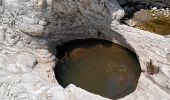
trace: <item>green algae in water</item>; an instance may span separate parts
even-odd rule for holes
[[[65,50],[65,60],[61,62],[58,63],[55,70],[56,77],[59,83],[64,87],[65,87],[70,84],[74,84],[77,86],[89,91],[90,92],[101,95],[102,96],[113,99],[122,97],[131,93],[135,90],[141,70],[140,71],[140,66],[136,57],[133,53],[122,47],[111,43],[110,42],[95,40],[90,40],[86,41],[76,41],[68,43],[64,45],[62,50]],[[61,54],[61,51],[57,53]],[[59,47],[60,49],[63,47]]]

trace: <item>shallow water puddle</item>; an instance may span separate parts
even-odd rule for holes
[[[149,10],[143,10],[135,12],[134,16],[135,17],[131,19],[135,19],[137,23],[138,24],[134,27],[138,28],[148,31],[153,32],[157,34],[164,35],[169,35],[170,33],[170,11],[165,9],[156,9],[156,10],[153,8]]]
[[[135,90],[141,70],[140,71],[140,66],[138,61],[136,57],[133,53],[122,47],[112,43],[106,41],[92,40],[79,40],[71,42],[70,42],[63,45],[64,46],[57,47],[59,51],[58,53],[58,57],[60,56],[61,59],[57,65],[55,69],[55,71],[56,77],[59,83],[64,87],[65,87],[70,84],[74,84],[77,86],[89,91],[90,92],[101,95],[102,96],[113,99],[122,97],[131,93]]]
[[[141,24],[137,25],[137,29],[138,28],[152,32],[162,35],[169,35],[170,33],[170,18],[169,20],[167,19],[161,18],[163,19],[159,18],[158,19],[154,19],[150,21],[147,21]]]

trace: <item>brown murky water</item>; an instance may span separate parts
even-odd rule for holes
[[[166,16],[165,17],[166,13],[162,14],[159,14],[163,11],[159,11],[154,13],[155,17],[152,16],[151,11],[152,10],[142,10],[144,11],[140,11],[136,13],[135,12],[135,16],[134,18],[138,19],[136,20],[140,22],[140,21],[142,22],[135,27],[148,31],[153,32],[157,34],[164,35],[169,35],[170,33],[170,16]]]
[[[141,29],[145,30],[159,34],[164,35],[169,35],[170,33],[170,20],[167,20],[162,18],[161,20],[161,18],[159,19],[160,18],[152,20],[151,21],[147,21],[139,25],[136,26],[139,27]]]
[[[74,41],[66,44],[64,46],[58,47],[59,51],[58,53],[58,57],[61,56],[65,58],[61,60],[65,60],[64,61],[60,61],[56,67],[55,71],[56,77],[59,83],[64,87],[65,87],[70,84],[74,84],[77,86],[89,91],[90,92],[95,93],[108,98],[112,98],[113,99],[122,97],[131,93],[135,90],[141,70],[140,71],[140,66],[136,57],[133,53],[122,47],[115,44],[113,44],[109,42],[96,40],[87,40],[83,41],[79,40],[78,41]],[[65,56],[63,56],[63,54],[61,53],[65,53]]]

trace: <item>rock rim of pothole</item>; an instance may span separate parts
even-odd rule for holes
[[[53,69],[57,60],[55,57],[55,46],[63,43],[64,42],[76,39],[83,39],[90,38],[105,39],[121,45],[136,53],[140,62],[142,72],[136,90],[126,97],[119,99],[126,100],[146,100],[150,99],[154,100],[158,100],[162,99],[167,100],[170,98],[170,89],[169,91],[170,83],[170,67],[169,57],[170,51],[170,38],[148,32],[120,24],[119,20],[124,16],[124,12],[116,0],[66,0],[2,0],[0,3],[0,53],[0,74],[1,78],[0,81],[1,85],[0,90],[0,99],[15,99],[24,100],[26,99],[37,100],[107,100],[108,99],[79,88],[72,84],[65,88],[60,86],[55,78]],[[147,72],[146,63],[152,59],[153,64],[160,67],[160,71],[158,74],[150,75]],[[166,0],[161,0],[166,3]]]

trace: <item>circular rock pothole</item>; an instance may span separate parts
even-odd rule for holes
[[[57,47],[58,52],[56,56],[60,59],[55,69],[56,80],[57,79],[59,83],[59,84],[63,86],[64,87],[68,86],[69,84],[73,84],[88,91],[108,98],[115,99],[123,97],[133,92],[136,88],[141,71],[139,63],[136,57],[133,53],[126,49],[120,46],[107,41],[99,40],[93,40],[89,39],[91,40],[77,40],[69,42]]]

